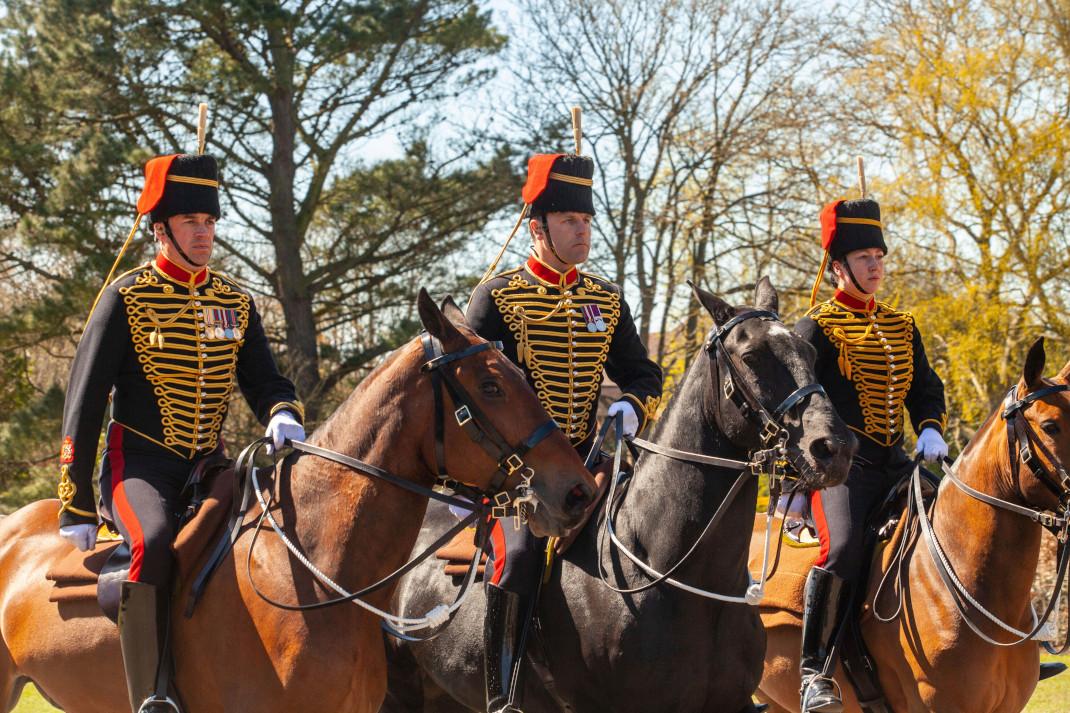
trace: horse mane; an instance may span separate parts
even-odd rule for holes
[[[310,440],[314,439],[318,442],[329,435],[336,421],[349,411],[349,406],[371,387],[376,385],[384,378],[388,378],[395,364],[406,352],[406,348],[412,345],[411,341],[384,355],[382,361],[364,378],[359,382],[326,420],[319,424],[315,430],[310,436]]]

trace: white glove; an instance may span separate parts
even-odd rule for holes
[[[937,430],[931,427],[923,428],[921,433],[918,437],[914,453],[922,453],[924,460],[930,462],[940,460],[948,455],[948,447],[941,435]]]
[[[94,524],[77,524],[73,525],[61,526],[59,529],[59,534],[80,551],[87,551],[93,548],[96,542],[96,537],[98,529],[98,525]]]
[[[281,410],[272,417],[265,432],[265,436],[273,441],[265,448],[270,455],[277,450],[281,450],[287,440],[294,441],[304,441],[306,436],[304,428],[289,410]]]
[[[629,437],[635,436],[639,427],[639,418],[633,406],[630,402],[623,400],[619,400],[610,405],[607,411],[607,415],[610,419],[619,413],[623,414],[623,435]]]

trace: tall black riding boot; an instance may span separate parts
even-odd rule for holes
[[[519,672],[521,667],[517,666],[518,649],[524,626],[523,617],[527,615],[527,607],[521,606],[521,596],[488,583],[486,587],[486,614],[484,622],[484,654],[487,713],[519,713],[520,695],[522,688]],[[510,693],[515,684],[516,692],[513,704],[510,704]],[[517,673],[514,681],[514,669]]]
[[[168,596],[153,585],[125,580],[121,587],[118,621],[120,641],[132,713],[182,713],[176,700],[168,695],[161,699],[156,696],[158,681],[162,675],[163,690],[168,690],[170,678],[170,657],[164,655],[168,645],[168,629],[170,613]]]
[[[801,713],[840,713],[844,708],[831,677],[824,674],[847,599],[848,587],[843,579],[822,567],[814,567],[809,574],[805,586],[802,631],[802,651],[800,660],[801,686]],[[830,674],[833,667],[830,663],[829,667]]]

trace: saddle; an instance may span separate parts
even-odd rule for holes
[[[189,504],[180,521],[180,529],[174,545],[178,577],[183,581],[189,581],[196,575],[199,563],[205,558],[210,548],[221,536],[232,509],[237,475],[230,460],[223,459],[207,459],[197,464],[184,488]],[[45,577],[54,583],[48,601],[62,603],[97,599],[105,615],[115,621],[117,617],[119,586],[127,577],[130,553],[127,544],[106,525],[99,530],[95,547],[85,553],[74,549],[52,564]]]
[[[784,545],[797,548],[818,547],[820,542],[809,499],[796,495],[789,500],[778,503],[777,514],[784,522],[782,541]],[[909,474],[901,479],[868,519],[867,528],[877,534],[877,543],[885,542],[893,536],[904,511],[910,486],[910,478]],[[934,499],[939,480],[923,467],[922,471],[922,492],[925,503],[929,504]]]

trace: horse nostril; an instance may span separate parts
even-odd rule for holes
[[[839,450],[836,443],[830,439],[826,438],[820,438],[814,440],[811,444],[809,449],[812,456],[820,462],[826,462],[833,459]]]
[[[566,496],[566,508],[570,511],[585,508],[590,499],[590,494],[582,484],[578,484],[570,490]]]

